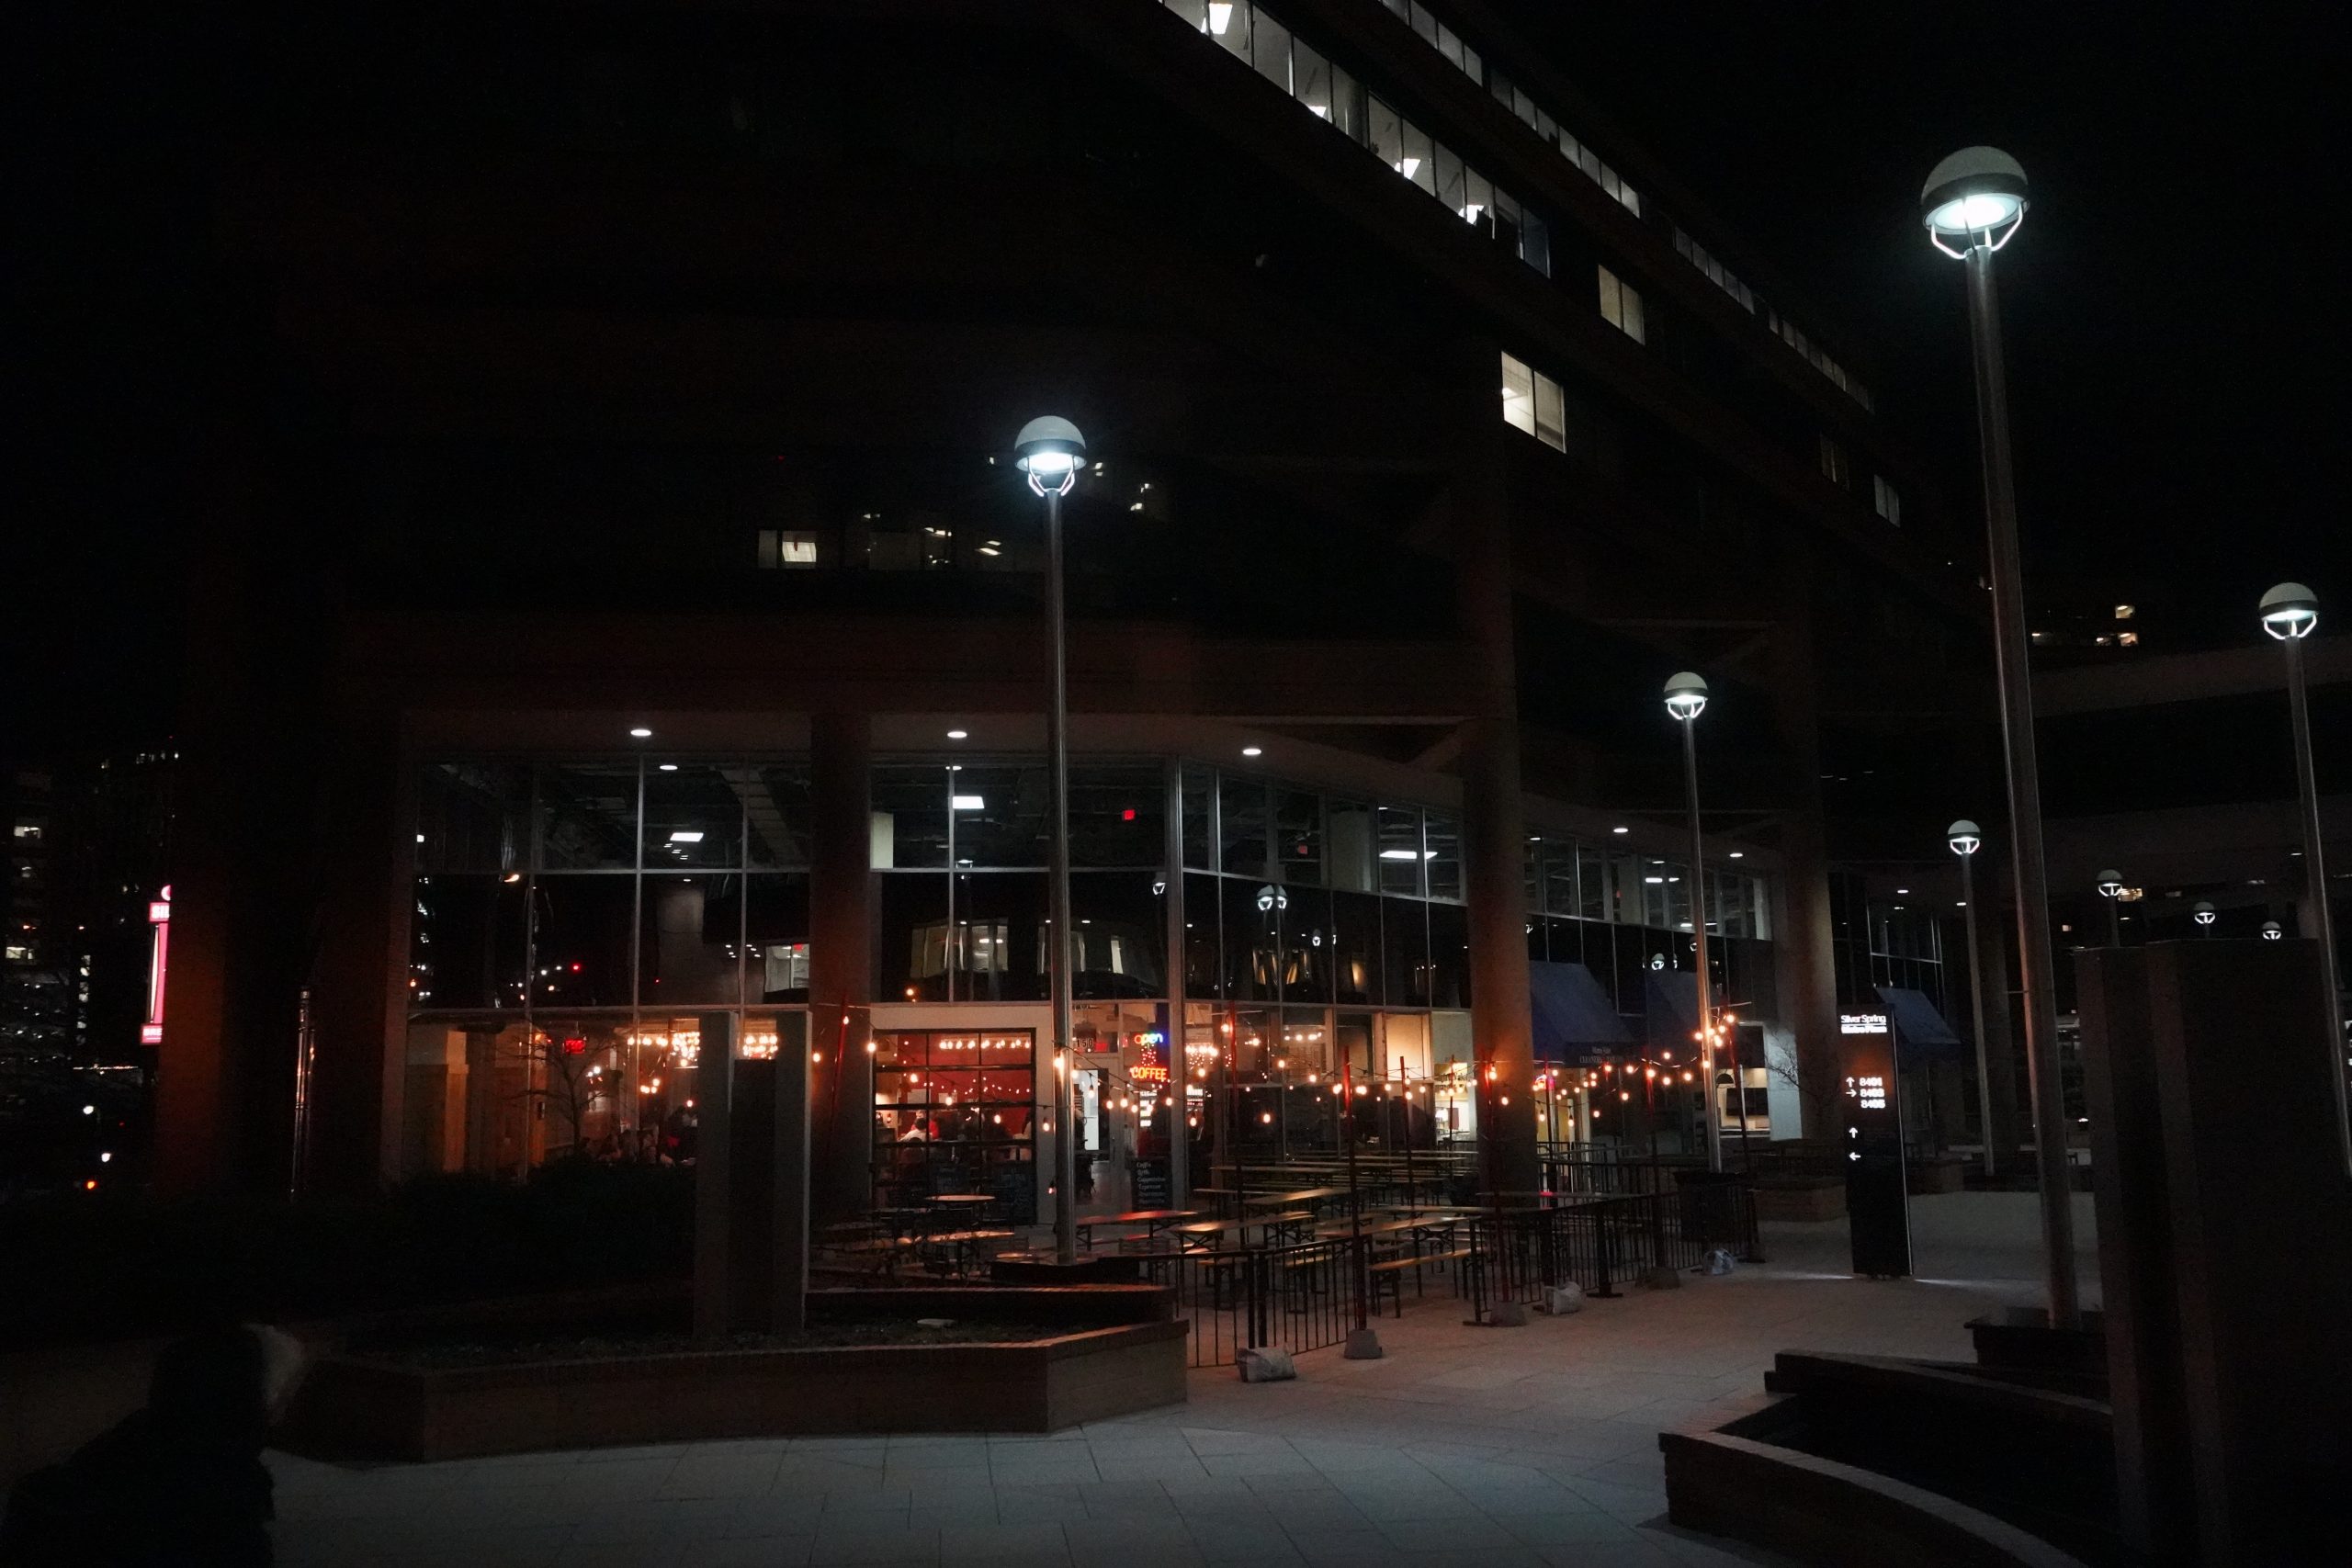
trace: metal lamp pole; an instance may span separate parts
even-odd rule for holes
[[[1922,195],[1925,222],[1937,247],[1965,262],[1979,421],[2001,714],[2004,728],[2030,1083],[2034,1108],[2048,1318],[2052,1328],[2076,1328],[2080,1322],[2064,1106],[2059,1060],[2049,907],[2006,383],[1993,256],[2017,231],[2026,210],[2026,182],[2021,168],[2005,153],[1980,146],[1949,156],[1931,172]]]
[[[1681,723],[1686,791],[1691,847],[1690,868],[1696,983],[1696,1009],[1704,1093],[1702,1112],[1709,1171],[1720,1174],[1724,1168],[1715,1066],[1715,1034],[1712,1014],[1703,852],[1695,754],[1695,722],[1706,705],[1708,686],[1702,676],[1685,671],[1671,677],[1665,687],[1668,711]],[[1740,1090],[1745,1122],[1744,1088]]]
[[[1080,1134],[1079,1097],[1071,1037],[1072,987],[1069,820],[1065,615],[1061,501],[1072,485],[1085,448],[1081,433],[1067,420],[1046,415],[1025,424],[1016,440],[1017,461],[1034,491],[1045,499],[1047,564],[1047,608],[1051,675],[1046,730],[1051,802],[1049,944],[1053,1032],[1060,1126],[1057,1147],[1056,1255],[1066,1265],[1076,1261],[1077,1145]]]
[[[2120,947],[2120,908],[2126,888],[2120,873],[2110,870],[2100,872],[2096,885],[2097,890],[2108,905],[2108,922],[2109,929],[2109,947]]]
[[[1983,1171],[1988,1181],[1997,1176],[1983,993],[1976,905],[1973,883],[1973,857],[1982,844],[1982,831],[1974,822],[1963,818],[1950,825],[1947,842],[1961,861],[1973,1030],[1974,1039],[1980,1124],[1984,1145]]]
[[[2283,646],[2303,827],[2306,897],[2312,908],[2320,953],[2330,1078],[2335,1099],[2341,1157],[2352,1171],[2352,1105],[2348,1105],[2342,1012],[2333,926],[2324,859],[2323,837],[2307,705],[2302,648],[2317,623],[2316,596],[2299,583],[2281,583],[2266,593],[2261,605],[2264,628]]]

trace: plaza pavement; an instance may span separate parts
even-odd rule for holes
[[[742,1441],[537,1454],[432,1465],[338,1466],[277,1454],[281,1564],[462,1564],[488,1568],[715,1568],[720,1565],[1104,1568],[1604,1568],[1777,1561],[1667,1526],[1657,1434],[1757,1391],[1775,1351],[1800,1348],[1964,1359],[1965,1320],[1996,1304],[2035,1298],[2037,1234],[2030,1194],[1963,1194],[1915,1201],[1918,1279],[1879,1283],[1845,1277],[1845,1224],[1768,1227],[1766,1265],[1589,1304],[1578,1314],[1510,1330],[1464,1327],[1460,1303],[1433,1297],[1378,1324],[1387,1358],[1351,1363],[1331,1349],[1299,1357],[1296,1382],[1244,1386],[1228,1369],[1194,1371],[1189,1403],[1043,1438],[916,1437]],[[2086,1293],[2096,1300],[2087,1198],[2078,1201]]]

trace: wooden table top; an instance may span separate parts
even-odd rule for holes
[[[1327,1198],[1346,1195],[1346,1188],[1326,1186],[1263,1195],[1247,1200],[1248,1206],[1288,1205],[1312,1201]]]
[[[1199,1216],[1200,1211],[1186,1209],[1156,1209],[1134,1211],[1115,1215],[1099,1223],[1159,1224],[1182,1220],[1190,1220]]]
[[[933,1204],[980,1204],[996,1202],[999,1199],[993,1194],[966,1193],[934,1194],[926,1201]]]

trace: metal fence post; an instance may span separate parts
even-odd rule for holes
[[[1591,1206],[1591,1212],[1596,1235],[1596,1251],[1599,1273],[1599,1283],[1592,1294],[1597,1298],[1612,1298],[1618,1294],[1612,1287],[1611,1274],[1611,1228],[1607,1212],[1611,1200]]]

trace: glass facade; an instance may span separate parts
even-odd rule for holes
[[[407,1092],[410,1169],[518,1169],[570,1152],[613,1158],[691,1158],[704,1013],[734,1012],[748,1056],[808,1038],[811,824],[806,768],[789,761],[643,757],[431,763],[418,778]],[[1396,1086],[1394,1137],[1472,1135],[1469,921],[1462,825],[1453,812],[1190,764],[1157,761],[1098,761],[1071,770],[1072,983],[1081,1017],[1114,1045],[1097,1099],[1132,1112],[1146,1095],[1172,1111],[1174,1089],[1139,1092],[1128,1055],[1187,1068],[1184,1124],[1203,1150],[1306,1147],[1335,1134],[1334,1074]],[[1040,761],[978,756],[879,761],[872,771],[867,863],[875,874],[876,1003],[1039,1005],[1050,1000],[1046,777]],[[882,1190],[1035,1192],[1033,1031],[887,1028],[877,1033],[875,1166]],[[1530,957],[1586,965],[1639,1035],[1653,1006],[1653,976],[1693,963],[1690,872],[1678,859],[1547,834],[1529,840],[1522,892]],[[1719,998],[1770,1010],[1770,912],[1759,880],[1711,870],[1707,905]],[[1172,1115],[1131,1134],[1137,1155],[1162,1159]],[[1169,909],[1182,891],[1181,973],[1170,975]],[[1172,808],[1182,863],[1166,864]]]
[[[803,1014],[752,1010],[808,1000],[809,829],[806,770],[797,765],[633,756],[538,762],[455,761],[428,764],[418,776],[410,933],[405,1169],[517,1170],[566,1153],[628,1160],[691,1158],[701,1014],[735,1011],[741,1055],[773,1055],[783,1034],[804,1038]]]

